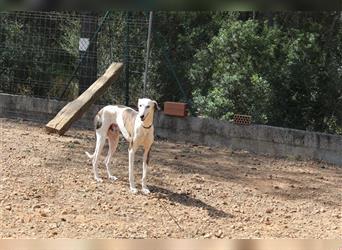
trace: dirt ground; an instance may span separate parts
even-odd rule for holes
[[[342,166],[336,166],[323,163],[298,161],[294,159],[278,159],[250,154],[246,152],[187,144],[178,144],[157,140],[153,147],[148,178],[148,185],[152,193],[147,196],[140,193],[134,195],[129,193],[127,143],[120,142],[118,152],[112,161],[112,171],[119,179],[115,181],[107,180],[104,163],[99,168],[103,183],[95,183],[90,162],[84,153],[85,150],[92,152],[94,148],[94,131],[71,129],[64,137],[46,133],[43,126],[25,121],[1,119],[0,218],[0,238],[7,238],[315,238],[342,239],[341,187],[342,179]],[[136,157],[135,170],[137,185],[140,189],[142,163],[141,158],[142,153],[140,150]]]

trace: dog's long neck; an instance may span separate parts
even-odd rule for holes
[[[142,123],[143,127],[148,128],[149,128],[153,125],[154,111],[155,110],[151,110],[151,111]]]

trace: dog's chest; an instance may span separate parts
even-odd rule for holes
[[[141,128],[137,128],[136,132],[135,141],[137,144],[141,145],[146,143],[146,141],[150,141],[152,139],[153,141],[153,128],[147,129],[140,127]]]
[[[148,137],[149,137],[151,133],[151,127],[150,129],[146,129],[142,127],[139,127],[136,132],[137,133],[137,137],[142,138],[140,139],[145,140],[147,136]]]

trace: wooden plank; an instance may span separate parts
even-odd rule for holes
[[[123,67],[123,63],[112,63],[103,75],[99,78],[86,90],[76,99],[73,101],[68,103],[46,126],[47,131],[53,133],[57,133],[62,135],[69,129],[73,122],[74,122],[80,118],[90,106],[94,103],[96,99],[100,97],[110,85],[113,81],[117,79]]]

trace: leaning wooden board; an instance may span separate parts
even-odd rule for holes
[[[76,99],[73,101],[68,103],[46,126],[47,132],[57,133],[62,135],[69,129],[73,122],[79,119],[85,112],[94,102],[98,98],[103,94],[113,81],[117,79],[123,67],[123,63],[112,63],[103,75],[99,78],[85,91]]]

